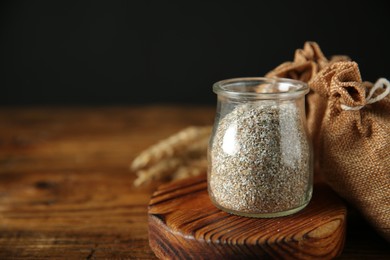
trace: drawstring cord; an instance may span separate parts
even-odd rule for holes
[[[366,104],[371,104],[383,99],[384,98],[388,95],[390,94],[390,83],[387,79],[383,78],[379,78],[371,89],[369,93],[366,98]],[[341,108],[344,110],[359,110],[365,106],[356,106],[352,107],[342,104],[341,103]],[[373,95],[378,88],[384,89],[384,92],[374,98],[372,98]]]

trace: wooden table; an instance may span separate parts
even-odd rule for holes
[[[153,183],[139,188],[133,187],[134,174],[129,171],[129,163],[140,151],[159,140],[189,125],[212,125],[215,107],[171,106],[155,106],[119,107],[80,107],[0,108],[0,259],[30,258],[34,259],[49,258],[85,259],[104,258],[154,259],[155,257],[148,244],[147,207],[151,194],[159,183]],[[390,259],[390,248],[388,243],[376,234],[352,208],[349,212],[347,241],[341,259]]]

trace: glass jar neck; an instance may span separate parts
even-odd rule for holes
[[[247,101],[264,100],[298,99],[302,97],[309,92],[309,88],[307,84],[301,81],[282,78],[272,78],[255,77],[251,78],[238,78],[219,81],[213,85],[213,91],[219,96],[234,100],[245,100]]]

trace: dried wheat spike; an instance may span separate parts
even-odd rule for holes
[[[171,158],[162,161],[151,167],[147,169],[138,171],[137,175],[138,175],[137,179],[135,179],[134,184],[135,186],[139,186],[152,180],[160,180],[164,179],[168,177],[179,168],[182,163],[180,159],[176,158]]]
[[[193,168],[182,166],[175,172],[172,179],[175,180],[183,179],[189,177],[196,176],[205,171],[201,170],[203,169]]]
[[[185,129],[161,141],[156,144],[145,150],[138,156],[134,159],[131,165],[131,170],[136,171],[151,165],[165,158],[173,157],[177,154],[183,152],[190,145],[197,142],[198,140],[209,136],[211,132],[212,126],[196,127],[192,126]]]
[[[209,135],[207,135],[200,138],[187,146],[183,152],[183,153],[178,154],[182,157],[190,159],[193,158],[197,159],[201,157],[207,157],[207,151],[209,140]]]
[[[190,161],[185,162],[185,164],[180,166],[174,173],[172,177],[173,180],[181,179],[193,176],[196,176],[207,172],[207,166],[208,166],[206,157],[203,158],[195,159],[188,160]]]

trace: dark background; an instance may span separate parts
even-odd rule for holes
[[[347,54],[359,63],[364,80],[374,81],[381,76],[389,78],[390,70],[389,30],[390,16],[384,2],[370,1],[364,5],[349,4],[344,1],[257,1],[252,3],[240,1],[104,1],[2,1],[0,8],[0,60],[1,64],[0,81],[0,105],[29,105],[33,104],[90,105],[157,103],[215,103],[215,97],[210,87],[216,81],[228,78],[250,76],[261,76],[282,62],[293,59],[294,49],[301,48],[306,40],[317,41],[326,55]]]

